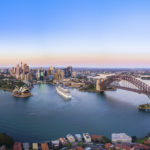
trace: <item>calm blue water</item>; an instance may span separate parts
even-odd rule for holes
[[[106,92],[102,95],[94,93],[80,92],[74,88],[70,90],[73,97],[71,101],[65,101],[56,93],[55,86],[49,85],[36,85],[32,90],[33,96],[27,99],[20,99],[14,98],[10,92],[0,91],[0,132],[5,132],[13,137],[17,141],[27,141],[25,142],[44,141],[54,139],[54,140],[69,133],[73,134],[86,132],[105,135],[109,137],[112,132],[125,132],[130,135],[135,135],[139,137],[144,136],[150,132],[150,113],[139,112],[137,108],[139,104],[150,102],[150,100],[147,96],[121,90]]]

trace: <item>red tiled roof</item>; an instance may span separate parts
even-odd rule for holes
[[[142,144],[136,144],[133,146],[134,150],[144,149],[145,150],[149,150],[150,148],[149,146]]]
[[[149,139],[143,142],[145,143],[143,144],[150,145],[150,139]]]
[[[113,145],[111,143],[107,143],[104,145],[105,149],[107,149],[111,146]]]
[[[41,143],[41,146],[42,150],[49,150],[48,144],[46,143]]]
[[[94,140],[102,140],[104,138],[100,135],[93,135],[91,136],[92,140],[96,141]]]
[[[85,150],[81,147],[79,146],[75,149],[78,150]]]
[[[131,147],[128,145],[123,145],[117,144],[116,143],[115,148],[120,150],[121,149],[126,150],[130,150]]]

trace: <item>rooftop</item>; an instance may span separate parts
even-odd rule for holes
[[[48,144],[46,143],[41,143],[41,149],[44,150],[49,150]]]

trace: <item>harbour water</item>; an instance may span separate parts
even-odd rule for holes
[[[69,133],[73,134],[78,133],[88,132],[91,134],[101,134],[110,137],[111,133],[118,132],[125,132],[131,136],[135,135],[139,137],[145,136],[146,134],[150,133],[150,113],[139,112],[137,108],[139,104],[148,103],[150,102],[150,99],[145,95],[121,90],[105,92],[104,94],[100,94],[84,92],[81,92],[76,89],[70,89],[72,97],[72,101],[65,101],[58,95],[56,91],[55,86],[51,85],[42,84],[40,85],[35,85],[31,92],[32,92],[33,96],[26,99],[12,97],[12,93],[8,92],[0,91],[0,132],[4,132],[13,137],[17,141],[25,142],[44,141],[54,140],[60,137],[64,136]]]

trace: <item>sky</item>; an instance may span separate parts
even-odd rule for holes
[[[52,65],[59,66],[66,66],[71,65],[75,67],[145,67],[150,68],[150,0],[0,0],[0,66],[12,66],[22,61],[32,66],[48,66]]]

